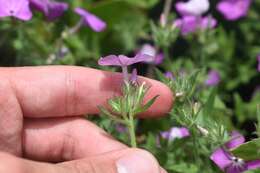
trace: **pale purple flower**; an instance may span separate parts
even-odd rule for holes
[[[251,0],[223,0],[217,4],[217,8],[219,12],[221,12],[227,20],[229,20],[233,21],[246,16],[248,12],[251,2]]]
[[[136,63],[143,62],[149,62],[154,57],[144,54],[138,54],[134,57],[128,57],[124,55],[120,55],[118,56],[114,55],[110,55],[105,57],[101,57],[98,62],[100,64],[98,65],[107,66],[122,66],[122,67],[131,65]]]
[[[171,80],[174,80],[174,76],[172,72],[168,71],[164,74],[165,76],[165,77]]]
[[[157,49],[153,46],[149,44],[144,44],[141,48],[139,52],[140,54],[144,54],[149,55],[153,57],[156,56],[156,52],[157,54],[156,50]]]
[[[58,2],[51,0],[29,0],[30,2],[30,6],[34,9],[41,12],[46,16],[48,20],[54,20],[63,15],[63,14],[68,8],[68,4],[63,2]]]
[[[184,138],[190,136],[190,134],[187,128],[183,127],[172,127],[170,130],[166,131],[160,133],[162,138],[165,139],[170,140],[168,141],[173,141],[175,139],[180,138]]]
[[[131,75],[130,80],[130,81],[133,85],[137,84],[137,80],[138,76],[137,74],[137,70],[138,69],[134,68]]]
[[[203,30],[210,29],[214,28],[217,24],[217,20],[210,16],[201,17],[197,16],[185,16],[181,18],[174,21],[174,25],[178,28],[179,28],[182,34],[182,35],[186,35],[190,33],[192,33],[198,30]]]
[[[163,53],[159,53],[155,56],[154,60],[154,64],[157,65],[162,64],[164,59],[164,54]]]
[[[29,1],[27,0],[0,0],[0,18],[5,17],[14,17],[21,20],[26,21],[30,20],[32,17],[32,13],[29,7]]]
[[[257,58],[258,63],[258,67],[257,68],[258,72],[260,72],[260,53]]]
[[[143,54],[148,55],[152,57],[153,57],[150,62],[145,62],[148,63],[158,65],[162,63],[164,59],[164,57],[163,53],[157,53],[156,48],[153,46],[149,44],[144,44],[139,52],[139,54]]]
[[[78,7],[74,9],[75,13],[76,13],[81,16],[83,24],[89,27],[95,31],[96,32],[100,32],[105,30],[107,25],[106,24],[105,22],[93,14],[82,8]]]
[[[117,132],[122,133],[126,133],[127,132],[127,128],[124,126],[126,125],[120,124],[119,123],[115,125],[115,128]]]
[[[241,173],[247,170],[251,170],[253,169],[260,168],[260,160],[256,160],[250,161],[247,162],[240,158],[233,156],[228,150],[232,149],[237,147],[245,142],[245,140],[244,136],[243,136],[237,132],[233,132],[232,134],[232,138],[229,142],[225,144],[225,147],[218,148],[218,149],[214,151],[210,158],[221,170],[226,172],[227,173]]]
[[[114,55],[110,55],[105,57],[101,57],[98,62],[99,65],[104,66],[120,66],[122,67],[123,77],[124,75],[124,80],[128,82],[129,80],[127,66],[137,63],[142,62],[150,62],[153,57],[148,55],[142,54],[138,54],[134,57],[130,58],[124,55],[118,55],[120,56]]]
[[[206,85],[209,86],[215,86],[219,84],[220,80],[220,76],[219,72],[215,70],[211,70],[208,74],[208,77],[206,81],[205,82]]]
[[[192,16],[201,16],[201,15],[209,10],[210,4],[208,0],[190,0],[187,2],[180,2],[176,3],[176,10],[183,16],[191,15]]]

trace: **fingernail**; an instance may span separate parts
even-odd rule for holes
[[[132,152],[127,154],[122,157],[116,162],[117,172],[120,173],[161,173],[160,168],[157,161],[155,159],[151,154],[145,151],[139,150]]]

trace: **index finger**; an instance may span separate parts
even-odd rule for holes
[[[0,74],[8,79],[11,84],[22,109],[24,116],[35,118],[69,116],[85,114],[97,114],[99,111],[97,106],[106,104],[107,100],[112,97],[120,94],[120,89],[122,81],[121,74],[117,73],[107,72],[89,68],[70,66],[44,66],[40,67],[29,67],[7,68],[0,68]],[[145,114],[147,116],[159,116],[168,112],[172,106],[173,98],[172,94],[169,88],[163,84],[157,81],[145,78],[144,79],[151,87],[146,98],[149,99],[159,94],[159,97],[154,104]]]

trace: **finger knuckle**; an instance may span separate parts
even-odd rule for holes
[[[66,111],[68,115],[72,115],[77,114],[77,107],[78,103],[77,86],[79,85],[79,81],[74,77],[72,73],[68,70],[65,74],[65,92],[66,94],[65,99],[65,103]]]

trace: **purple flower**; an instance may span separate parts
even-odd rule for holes
[[[231,155],[231,153],[227,150],[237,147],[245,142],[245,138],[240,134],[237,132],[233,132],[232,134],[232,138],[229,142],[225,144],[225,147],[219,148],[213,152],[213,153],[210,158],[221,170],[226,172],[227,173],[241,173],[247,170],[256,169],[256,168],[260,168],[260,160],[255,160],[246,162],[242,159]]]
[[[129,80],[127,66],[140,62],[150,62],[153,57],[148,55],[142,54],[138,54],[134,57],[130,58],[126,56],[122,55],[117,56],[115,55],[110,55],[105,57],[101,57],[98,62],[99,65],[104,66],[121,66],[122,68],[124,79],[124,80],[128,82]]]
[[[143,54],[148,55],[152,57],[153,57],[150,62],[145,62],[148,63],[158,65],[162,63],[164,59],[164,57],[163,53],[157,53],[157,52],[154,46],[153,46],[149,44],[144,44],[139,52],[139,54]]]
[[[218,72],[219,71],[213,70],[212,70],[208,73],[208,77],[206,81],[205,82],[206,85],[209,86],[214,86],[218,85],[218,84],[220,81],[220,76]]]
[[[257,68],[258,72],[260,72],[260,53],[257,58],[258,63],[258,67]]]
[[[50,0],[29,0],[30,2],[30,6],[34,9],[41,12],[46,16],[48,20],[54,20],[59,17],[63,15],[64,11],[66,11],[68,8],[68,4],[63,2],[57,2]]]
[[[131,75],[130,80],[130,82],[134,85],[138,84],[137,83],[138,75],[137,74],[137,70],[138,69],[134,68]]]
[[[121,67],[127,66],[140,62],[150,62],[153,57],[148,55],[142,54],[138,54],[134,57],[130,58],[126,56],[122,55],[117,56],[115,55],[110,55],[105,57],[101,57],[99,61],[98,60],[99,65],[106,66],[123,66]]]
[[[180,2],[176,3],[176,10],[183,16],[191,15],[192,16],[199,16],[203,14],[204,13],[209,10],[210,4],[208,0],[191,0],[187,2]]]
[[[116,124],[115,127],[116,131],[120,133],[126,133],[127,132],[127,128],[122,124]]]
[[[198,30],[198,29],[203,30],[211,28],[214,28],[217,24],[217,20],[210,16],[203,17],[195,16],[185,16],[181,18],[174,21],[174,25],[181,30],[182,35],[186,35],[190,33],[192,33]]]
[[[169,130],[164,132],[162,132],[160,133],[162,137],[162,138],[166,139],[170,141],[172,141],[177,138],[182,138],[190,136],[190,134],[187,128],[183,127],[174,127]]]
[[[226,19],[229,20],[233,21],[238,19],[247,15],[251,2],[251,0],[222,0],[222,1],[218,3],[217,8],[219,12],[223,14]]]
[[[165,77],[171,80],[174,80],[174,76],[172,72],[168,71],[164,74],[165,76]]]
[[[75,13],[76,13],[82,17],[82,20],[83,24],[89,27],[95,31],[96,32],[100,32],[105,30],[106,28],[106,23],[102,20],[93,14],[92,14],[86,10],[82,8],[78,7],[74,9]]]
[[[14,17],[21,20],[27,21],[31,19],[32,17],[32,13],[29,7],[29,1],[27,0],[0,0],[0,18],[5,17]]]

